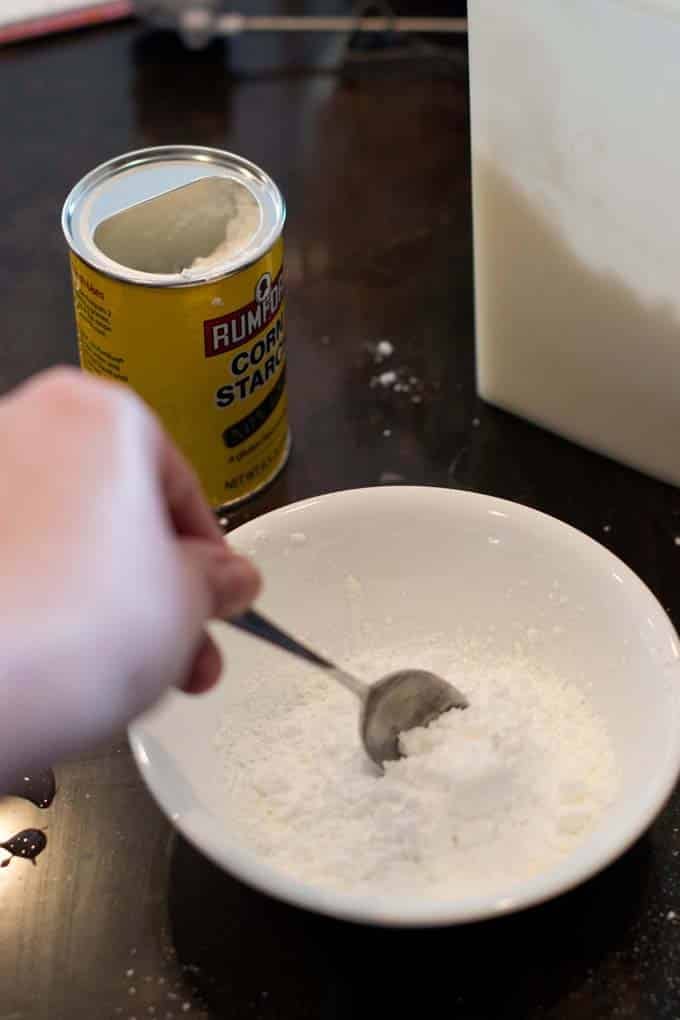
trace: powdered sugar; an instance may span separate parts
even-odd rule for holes
[[[500,889],[550,868],[577,846],[597,823],[616,791],[616,769],[608,735],[581,692],[520,655],[506,661],[470,656],[431,643],[372,652],[348,664],[359,675],[374,678],[409,664],[431,669],[449,678],[470,699],[467,711],[452,711],[425,730],[416,730],[401,737],[406,758],[387,764],[384,776],[368,761],[358,739],[358,701],[314,670],[298,669],[275,684],[262,683],[257,696],[227,718],[219,739],[233,814],[242,826],[241,837],[276,867],[321,887],[358,891],[469,895]]]

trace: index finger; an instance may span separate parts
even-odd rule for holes
[[[207,501],[195,472],[165,432],[160,429],[160,477],[162,489],[170,519],[177,534],[182,537],[204,538],[223,543],[223,536],[213,513]]]

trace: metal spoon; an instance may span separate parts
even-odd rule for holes
[[[383,762],[400,759],[399,733],[427,725],[452,708],[465,709],[469,702],[455,687],[433,673],[422,670],[401,670],[385,677],[370,686],[338,667],[332,662],[306,646],[256,611],[252,610],[229,622],[234,626],[293,654],[324,669],[359,698],[361,703],[360,732],[364,746],[370,758],[382,768]]]

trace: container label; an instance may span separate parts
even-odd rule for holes
[[[71,253],[72,274],[80,359],[83,370],[130,385],[154,410],[195,469],[214,508],[242,500],[272,479],[286,460],[289,440],[286,385],[285,308],[282,265],[284,245],[280,239],[271,251],[252,266],[221,281],[182,288],[143,287],[104,276]]]
[[[283,303],[283,285],[282,274],[281,271],[273,282],[269,273],[264,273],[256,283],[254,298],[249,304],[226,315],[205,321],[204,328],[205,357],[214,357],[225,353],[252,340],[275,319]]]

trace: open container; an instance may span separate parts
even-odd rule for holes
[[[197,473],[208,501],[217,509],[243,502],[268,485],[286,465],[291,444],[287,410],[285,300],[283,277],[283,235],[285,204],[276,183],[261,169],[239,155],[200,146],[170,145],[128,152],[93,169],[70,191],[62,211],[62,227],[69,246],[80,363],[85,371],[131,386],[153,409]]]

